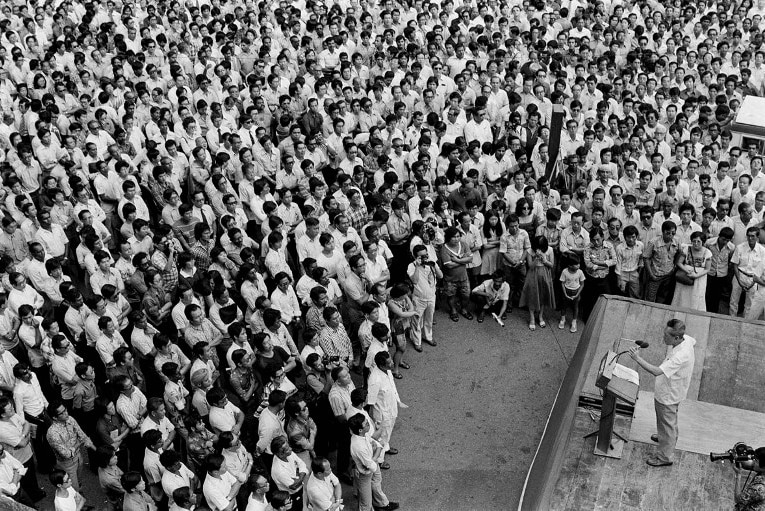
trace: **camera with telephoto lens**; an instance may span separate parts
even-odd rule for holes
[[[732,448],[722,453],[710,453],[710,462],[725,461],[729,461],[742,468],[750,469],[754,466],[755,450],[750,446],[742,442],[737,442]]]

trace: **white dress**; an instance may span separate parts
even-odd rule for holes
[[[690,286],[677,282],[672,302],[672,306],[684,307],[702,311],[706,311],[706,303],[705,298],[707,279],[707,274],[694,280],[694,284]],[[685,264],[693,267],[699,270],[703,270],[707,262],[712,256],[711,251],[704,246],[702,257],[694,257],[689,245],[683,245],[682,251],[686,254],[685,260]]]

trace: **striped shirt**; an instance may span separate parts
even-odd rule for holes
[[[643,243],[640,241],[636,241],[635,246],[629,247],[624,243],[619,244],[616,248],[616,270],[617,275],[628,272],[633,272],[638,270],[644,247]]]
[[[163,281],[164,289],[167,293],[174,293],[178,285],[179,277],[179,273],[175,264],[171,264],[169,270],[167,270],[168,257],[160,250],[155,250],[151,257],[151,263],[160,273]]]
[[[336,382],[330,390],[328,397],[330,405],[335,416],[345,416],[347,411],[352,407],[350,393],[355,390],[355,386],[352,382],[346,387],[343,386]]]
[[[327,356],[339,356],[341,360],[349,360],[353,357],[352,344],[344,327],[341,323],[337,328],[327,327],[323,328],[319,334],[319,343]]]
[[[129,397],[121,393],[116,402],[116,410],[128,426],[133,430],[138,430],[141,425],[143,420],[143,416],[146,411],[146,407],[147,401],[145,396],[139,389],[134,387],[133,393]]]

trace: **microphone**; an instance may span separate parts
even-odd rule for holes
[[[623,354],[627,353],[631,350],[626,350],[612,356],[613,351],[609,350],[603,358],[598,373],[598,377],[596,382],[596,386],[604,390],[608,385],[616,368],[618,360]],[[634,342],[639,348],[644,349],[648,347],[650,343],[640,340],[626,339],[622,338],[621,340],[630,341]]]
[[[639,348],[643,349],[647,348],[651,345],[650,344],[644,341],[640,340],[635,340],[634,342]],[[631,350],[626,350],[619,353],[618,353],[613,362],[613,363],[617,363],[616,362],[620,356],[624,354],[629,352]]]

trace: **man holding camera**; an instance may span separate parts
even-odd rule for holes
[[[740,464],[734,462],[732,465],[736,475],[734,482],[734,498],[736,511],[757,511],[765,509],[765,476],[762,475],[765,471],[765,447],[759,447],[754,452],[753,466],[750,470],[755,473],[754,477],[750,480],[751,474],[747,476],[746,480],[742,486],[741,481],[742,473]]]
[[[678,423],[677,418],[679,403],[685,399],[690,385],[695,360],[694,349],[696,340],[685,334],[686,325],[678,319],[671,319],[664,330],[663,339],[664,343],[671,347],[664,361],[658,366],[649,363],[639,355],[639,347],[630,349],[630,355],[643,369],[656,376],[654,392],[656,416],[657,420],[657,435],[652,435],[651,439],[659,444],[656,454],[645,461],[648,465],[656,467],[673,465],[673,452],[678,438]]]
[[[422,352],[421,342],[423,341],[433,346],[437,344],[433,337],[432,329],[436,300],[436,286],[437,280],[443,278],[443,273],[435,262],[429,260],[427,249],[423,244],[415,245],[412,251],[415,260],[408,265],[407,273],[413,284],[412,299],[416,313],[416,321],[411,333],[414,350]]]

